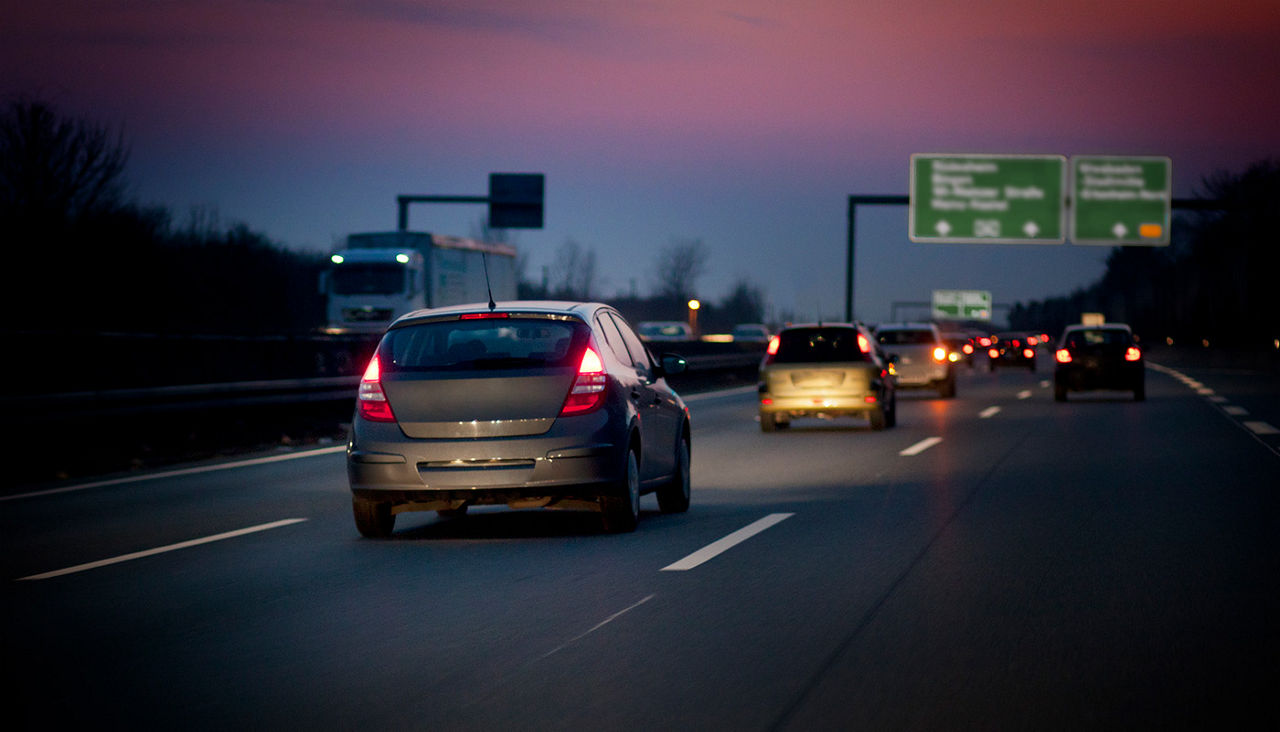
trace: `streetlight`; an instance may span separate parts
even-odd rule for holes
[[[687,304],[689,311],[689,322],[690,328],[694,337],[698,337],[697,312],[701,305],[699,300],[695,299],[690,299]]]

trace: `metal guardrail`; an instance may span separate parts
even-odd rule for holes
[[[29,414],[37,413],[48,418],[125,416],[145,413],[191,411],[205,409],[354,400],[360,379],[359,375],[315,378],[253,381],[74,392],[70,393],[0,397],[0,407],[11,413]],[[760,353],[734,353],[730,354],[711,354],[686,357],[691,374],[751,367],[758,363],[761,357]]]

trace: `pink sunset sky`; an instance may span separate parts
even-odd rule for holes
[[[845,204],[850,193],[906,194],[910,153],[940,152],[1166,155],[1173,159],[1176,196],[1193,196],[1202,176],[1280,154],[1280,5],[1273,0],[1225,2],[1005,2],[668,1],[530,0],[522,2],[56,0],[8,4],[0,13],[0,93],[38,95],[64,110],[122,128],[132,151],[127,175],[139,200],[167,205],[180,217],[193,206],[215,211],[293,248],[329,251],[347,232],[394,228],[397,193],[483,195],[490,171],[537,171],[547,175],[546,228],[517,234],[532,276],[555,263],[555,249],[571,237],[599,257],[599,297],[650,285],[655,250],[675,238],[701,238],[711,255],[701,288],[714,300],[742,277],[762,286],[775,309],[806,317],[843,313]],[[932,288],[989,289],[999,302],[1064,294],[1099,277],[1108,249],[1095,247],[913,244],[906,237],[905,208],[860,212],[856,311],[863,319],[883,319],[892,300],[927,300]],[[484,209],[472,205],[413,208],[411,228],[466,235]]]

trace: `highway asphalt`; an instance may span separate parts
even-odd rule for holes
[[[635,534],[604,535],[594,514],[482,508],[459,520],[405,513],[390,541],[361,540],[352,523],[341,445],[0,496],[0,590],[9,728],[181,729],[1043,729],[1280,726],[1273,685],[1280,671],[1280,437],[1257,426],[1280,426],[1280,388],[1266,375],[1151,369],[1143,404],[1120,392],[1098,392],[1053,402],[1049,358],[1042,353],[1039,372],[962,370],[957,399],[903,392],[897,428],[872,433],[863,422],[813,420],[770,435],[759,432],[751,387],[693,396],[693,504],[688,514],[662,515],[650,495]]]

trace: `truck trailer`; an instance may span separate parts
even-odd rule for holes
[[[494,300],[511,300],[516,298],[516,251],[512,245],[422,232],[390,231],[351,234],[347,237],[346,248],[331,254],[331,263],[322,280],[322,288],[327,296],[327,330],[332,333],[379,332],[401,315],[418,309],[488,301],[491,292]]]

